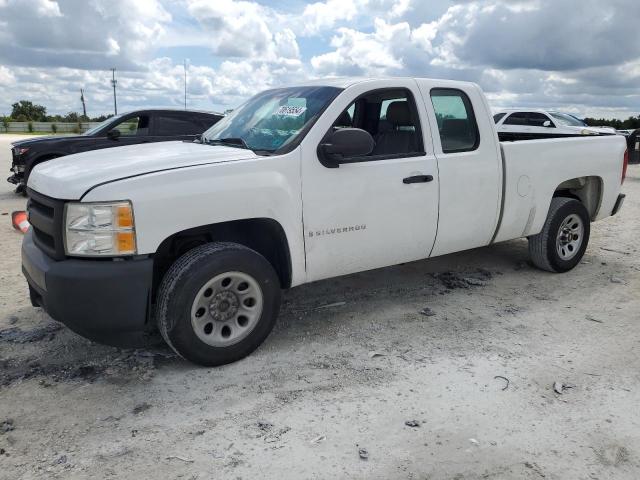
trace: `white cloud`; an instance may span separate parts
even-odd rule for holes
[[[317,73],[327,75],[383,75],[391,71],[401,69],[403,65],[402,60],[393,53],[397,46],[410,40],[410,28],[407,23],[387,24],[383,19],[376,19],[374,32],[366,33],[346,28],[338,28],[338,33],[331,41],[331,46],[336,49],[332,52],[313,57],[311,63]]]
[[[154,44],[165,33],[165,26],[172,18],[158,0],[66,0],[60,3],[50,0],[9,0],[0,6],[0,19],[6,20],[0,32],[0,63],[27,66],[55,67],[59,66],[92,69],[106,68],[110,66],[133,69],[139,67]]]
[[[337,25],[350,22],[359,17],[365,18],[380,17],[391,19],[399,17],[406,13],[410,8],[411,0],[326,0],[308,4],[300,16],[293,16],[290,22],[303,26],[297,28],[305,35],[314,35],[332,28]]]
[[[358,12],[358,4],[363,3],[356,0],[328,0],[324,2],[317,2],[307,5],[304,10],[300,20],[303,25],[303,31],[307,34],[315,34],[322,30],[333,27],[338,21],[348,21],[354,18]]]
[[[282,27],[282,17],[271,9],[254,2],[239,0],[217,0],[213,2],[205,0],[187,0],[188,11],[202,26],[203,32],[213,52],[221,57],[254,58],[261,56],[266,56],[270,59],[280,56],[288,58],[296,58],[300,55],[295,35],[291,29]]]
[[[37,0],[35,5],[36,11],[38,16],[43,17],[61,17],[62,15],[57,1],[53,0]]]
[[[637,0],[583,0],[578,11],[574,0],[320,0],[305,4],[295,1],[280,1],[276,7],[263,0],[0,0],[0,113],[17,99],[26,98],[46,105],[56,114],[79,109],[78,88],[85,88],[91,115],[111,110],[110,67],[119,69],[119,104],[126,109],[146,105],[181,105],[183,84],[182,59],[194,48],[194,64],[189,67],[190,106],[208,109],[233,107],[261,88],[329,75],[402,75],[462,79],[481,83],[496,107],[510,104],[550,106],[583,113],[606,112],[638,114],[640,74],[640,45],[631,34],[638,25]],[[211,56],[202,53],[205,47]]]
[[[15,77],[11,70],[8,68],[4,66],[0,65],[0,85],[10,86],[15,84]]]

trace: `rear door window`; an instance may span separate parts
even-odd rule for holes
[[[203,133],[206,129],[202,127],[200,121],[196,118],[191,119],[175,115],[165,114],[161,114],[156,117],[156,135],[163,136],[197,135]]]
[[[478,128],[472,105],[468,96],[463,91],[452,89],[433,89],[430,94],[435,113],[442,146],[443,153],[452,153],[470,151],[477,149],[480,141]]]
[[[536,127],[545,127],[545,122],[550,122],[550,126],[554,126],[553,123],[545,114],[537,112],[531,112],[528,117],[529,125]]]
[[[528,125],[527,112],[516,112],[509,115],[507,119],[503,123],[503,125],[507,125],[526,126]]]

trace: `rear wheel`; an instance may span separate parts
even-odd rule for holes
[[[550,209],[542,231],[537,235],[529,237],[529,250],[532,262],[541,269],[553,272],[565,272],[571,270],[580,262],[586,250],[590,234],[590,220],[588,212],[582,203],[572,198],[558,197],[552,199]]]
[[[241,359],[257,348],[270,333],[278,314],[281,295],[279,280],[275,271],[269,262],[257,252],[238,244],[226,243],[211,243],[191,250],[177,260],[165,275],[160,287],[157,300],[157,320],[159,329],[166,342],[180,355],[190,361],[205,366],[217,366]]]

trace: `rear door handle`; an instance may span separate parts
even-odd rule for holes
[[[433,176],[429,175],[414,175],[416,176],[412,176],[404,178],[403,181],[404,184],[423,183],[425,183],[433,181]]]

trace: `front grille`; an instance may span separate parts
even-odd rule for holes
[[[40,194],[28,188],[29,200],[27,204],[27,209],[35,243],[40,249],[52,258],[57,260],[61,260],[65,258],[65,254],[63,241],[64,201],[48,197]]]

